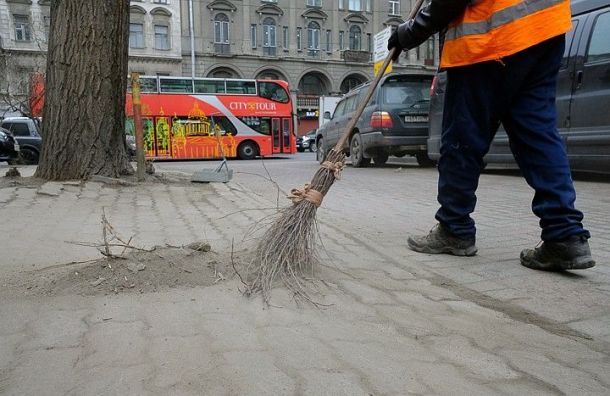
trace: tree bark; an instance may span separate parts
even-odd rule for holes
[[[112,177],[133,173],[126,151],[124,132],[125,115],[125,97],[127,76],[128,44],[129,0],[54,0],[51,4],[51,23],[48,52],[43,120],[43,150],[35,176],[50,180],[85,179],[92,175],[100,175]]]

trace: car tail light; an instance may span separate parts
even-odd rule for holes
[[[372,113],[370,121],[370,126],[374,128],[392,128],[393,124],[392,119],[388,112],[377,111]]]
[[[437,76],[434,76],[431,84],[430,91],[430,96],[431,98],[434,94],[436,90],[437,86],[438,79]]]

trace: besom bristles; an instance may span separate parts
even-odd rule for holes
[[[317,209],[319,205],[306,199],[294,199],[295,204],[282,210],[279,217],[265,233],[257,246],[249,269],[247,295],[261,293],[265,302],[269,305],[270,297],[270,292],[276,281],[281,280],[286,287],[294,293],[295,297],[312,302],[307,285],[307,276],[312,277],[319,259],[316,247],[318,235],[316,216]],[[320,193],[325,196],[339,175],[345,159],[345,153],[332,149],[327,155],[325,165],[320,167],[306,188]]]

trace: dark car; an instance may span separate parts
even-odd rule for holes
[[[0,127],[0,163],[5,161],[11,164],[15,163],[18,158],[19,154],[19,146],[18,144],[9,130]]]
[[[566,147],[572,170],[610,174],[610,0],[580,0],[571,2],[573,29],[566,36],[566,47],[558,78],[556,102],[557,108],[557,127]],[[437,75],[433,84],[430,109],[428,152],[430,158],[437,160],[440,156],[440,141],[446,80],[446,73],[442,72]],[[484,159],[485,163],[515,164],[506,132],[501,127],[492,142],[489,152]]]
[[[383,77],[357,123],[345,150],[349,154],[353,167],[363,167],[368,165],[372,159],[377,167],[386,163],[390,155],[401,157],[407,155],[414,155],[421,166],[431,165],[427,154],[428,120],[430,87],[433,78],[432,73],[423,71],[415,73],[394,73]],[[322,163],[327,153],[338,141],[369,88],[370,83],[365,83],[347,93],[336,106],[334,113],[330,119],[319,128],[316,136],[317,150],[317,159]]]
[[[298,137],[296,141],[297,151],[302,152],[308,150],[311,152],[316,152],[316,143],[315,136],[316,138],[317,129],[315,129],[302,136]]]
[[[20,153],[19,162],[30,165],[38,163],[42,146],[42,139],[40,133],[40,120],[26,117],[10,117],[0,121],[0,126],[11,131],[11,132],[20,146]]]

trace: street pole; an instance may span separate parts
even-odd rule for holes
[[[191,58],[191,75],[193,82],[193,93],[194,91],[194,81],[196,74],[195,67],[196,69],[195,49],[194,26],[193,4],[193,0],[189,0],[189,32],[190,36]]]
[[[137,180],[141,182],[145,180],[145,164],[144,145],[142,121],[141,107],[140,88],[139,73],[132,72],[131,76],[132,90],[132,99],[136,146],[137,174]]]

